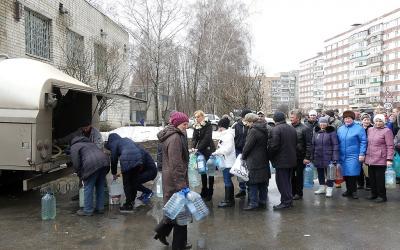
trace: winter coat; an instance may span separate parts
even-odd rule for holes
[[[344,125],[340,127],[337,131],[337,136],[338,136],[340,156],[339,161],[342,166],[342,176],[359,176],[361,168],[360,170],[361,165],[359,161],[359,156],[365,156],[367,144],[366,135],[365,131],[363,127],[353,122],[352,124],[348,125]]]
[[[203,154],[206,159],[207,161],[209,157],[215,150],[215,146],[214,143],[212,139],[212,130],[213,132],[212,126],[210,121],[206,120],[205,120],[203,124],[195,124],[194,127],[192,140],[193,144],[193,147],[198,150],[201,154]]]
[[[221,133],[217,148],[214,154],[221,155],[224,157],[226,167],[230,169],[233,165],[236,159],[235,149],[234,138],[234,130],[230,128],[221,132]]]
[[[100,134],[99,130],[93,127],[91,127],[90,133],[88,138],[90,142],[95,143],[95,144],[99,149],[103,149],[104,144],[101,133]],[[67,144],[71,145],[74,138],[78,136],[84,136],[86,137],[82,130],[82,128],[79,128],[79,129],[73,132],[62,138],[57,139],[56,142],[58,144],[62,145]]]
[[[328,122],[329,125],[335,128],[336,132],[341,125],[342,127],[342,122],[338,119],[334,117],[329,117]]]
[[[268,132],[266,123],[262,121],[257,121],[259,122],[255,122],[249,130],[246,138],[246,142],[242,154],[242,159],[246,162],[249,173],[249,181],[246,183],[251,184],[266,183],[267,179],[271,177],[269,165],[269,161],[267,152],[268,150]]]
[[[309,120],[305,121],[304,120],[304,125],[306,125],[309,129],[312,135],[313,133],[315,129],[315,128],[319,126],[318,121],[319,120],[313,121],[315,122],[311,122]]]
[[[326,168],[331,161],[339,161],[339,145],[337,137],[334,127],[328,125],[325,130],[321,130],[320,127],[315,127],[312,141],[311,160],[316,168]]]
[[[372,127],[368,129],[368,146],[365,159],[365,163],[369,165],[377,165],[386,166],[386,160],[393,160],[394,150],[394,140],[392,131],[388,128],[380,128]]]
[[[160,142],[163,143],[163,164],[162,173],[163,199],[165,204],[174,193],[179,191],[184,188],[189,187],[188,172],[188,165],[189,159],[187,138],[185,134],[177,128],[173,126],[169,125],[163,130],[158,133],[157,136]]]
[[[81,179],[85,180],[100,169],[104,169],[107,173],[109,171],[110,163],[109,157],[93,143],[87,138],[82,136],[73,138],[71,144],[71,157],[74,169],[77,174]]]
[[[299,123],[295,125],[291,125],[295,128],[297,135],[297,142],[296,151],[297,161],[301,161],[301,162],[305,159],[310,159],[311,155],[311,135],[312,131],[305,125],[301,123]]]
[[[121,172],[124,173],[139,166],[143,166],[144,162],[143,157],[143,149],[141,148],[129,138],[121,138],[117,133],[113,133],[109,135],[107,145],[106,143],[106,148],[111,151],[111,171],[114,176],[117,172],[118,158],[120,163],[121,168]]]
[[[248,131],[248,127],[244,125],[242,120],[240,120],[231,127],[234,129],[235,133],[234,142],[235,140],[235,147],[236,155],[241,154],[243,150],[243,148],[245,144],[246,138]]]
[[[296,167],[297,163],[296,151],[297,141],[297,133],[295,129],[290,125],[285,122],[277,122],[275,126],[271,131],[271,137],[269,145],[268,155],[270,155],[273,167],[278,168],[292,168]]]

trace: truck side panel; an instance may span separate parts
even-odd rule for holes
[[[27,171],[31,169],[27,160],[27,158],[32,158],[32,124],[12,123],[0,123],[0,136],[1,140],[0,147],[0,168],[9,167],[5,169],[13,169],[13,166],[18,167],[27,167]]]

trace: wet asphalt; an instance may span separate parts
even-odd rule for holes
[[[194,222],[188,226],[188,239],[193,245],[193,249],[400,249],[400,199],[399,188],[388,191],[388,202],[379,204],[366,200],[369,192],[359,190],[360,199],[356,200],[342,197],[341,193],[345,190],[344,186],[340,189],[335,189],[333,198],[327,198],[323,195],[315,195],[311,189],[305,189],[303,200],[295,201],[294,207],[283,211],[273,211],[272,206],[278,203],[280,197],[273,178],[270,183],[267,210],[245,212],[241,209],[247,204],[246,199],[236,199],[235,207],[223,209],[217,207],[218,203],[223,197],[223,181],[220,175],[216,180],[215,194],[212,202],[207,203],[212,214],[202,222]],[[68,192],[64,194],[57,194],[57,218],[53,221],[42,221],[40,215],[40,202],[41,196],[39,191],[24,192],[8,191],[0,193],[0,249],[164,249],[169,249],[153,239],[153,229],[161,217],[162,202],[160,198],[153,197],[150,206],[141,206],[132,214],[120,214],[117,207],[109,206],[104,215],[95,215],[91,217],[80,217],[74,214],[78,208],[78,201],[71,201],[71,197],[77,192]],[[172,241],[171,235],[168,241]]]

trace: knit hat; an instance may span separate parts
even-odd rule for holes
[[[317,116],[317,112],[314,110],[310,110],[308,114],[309,114],[309,116],[313,115]]]
[[[219,120],[218,125],[218,127],[222,127],[226,129],[230,128],[229,127],[230,121],[228,118],[221,118],[223,119]]]
[[[325,117],[320,117],[318,121],[320,124],[323,123],[328,124],[328,122],[329,116],[323,116]]]
[[[259,116],[253,113],[249,113],[245,115],[244,122],[246,123],[253,122],[257,122],[255,121],[259,120]]]
[[[376,123],[376,119],[377,121],[378,119],[384,122],[386,121],[385,116],[382,114],[378,114],[374,116],[373,121],[375,123]]]
[[[247,115],[246,114],[253,112],[251,110],[247,109],[243,109],[241,113],[241,117],[243,118]]]
[[[263,111],[259,111],[258,110],[257,115],[261,115],[259,114],[264,115],[265,115]]]
[[[273,116],[273,120],[276,122],[281,122],[286,120],[286,117],[284,113],[280,111],[276,111]]]
[[[353,119],[354,121],[355,119],[355,114],[354,112],[350,110],[347,110],[343,112],[343,119],[349,117]]]
[[[185,113],[179,112],[174,112],[171,116],[170,118],[171,122],[174,127],[178,127],[181,124],[185,122],[189,122],[189,118],[188,117]]]
[[[334,111],[332,110],[327,110],[326,112],[325,110],[325,114],[331,117],[334,117]]]
[[[365,119],[366,118],[370,119],[371,121],[371,116],[367,113],[362,113],[360,119],[361,121]]]

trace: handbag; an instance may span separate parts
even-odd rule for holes
[[[230,173],[244,180],[244,181],[248,181],[249,179],[249,175],[248,171],[247,166],[244,160],[242,160],[242,154],[239,154],[236,159],[235,162],[230,170]]]
[[[368,172],[368,165],[364,163],[363,162],[362,167],[364,174],[365,177],[369,177]]]

